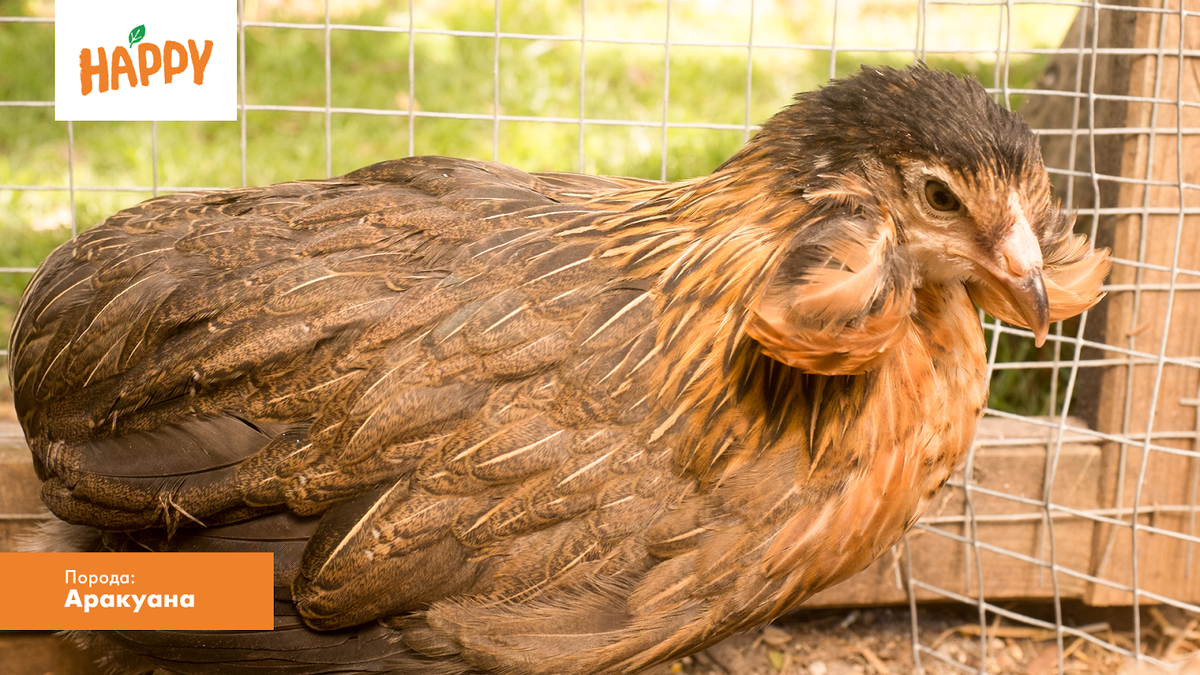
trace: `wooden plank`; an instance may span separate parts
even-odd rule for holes
[[[39,499],[40,482],[35,473],[32,460],[19,425],[14,422],[16,413],[7,416],[4,404],[0,402],[0,551],[16,551],[21,536],[29,534],[42,514],[49,514]],[[104,671],[86,654],[52,631],[0,631],[0,661],[4,673],[12,675],[98,675]]]
[[[1179,120],[1184,128],[1200,126],[1200,108],[1183,107],[1181,121],[1175,100],[1200,103],[1200,84],[1193,58],[1180,70],[1181,27],[1178,14],[1138,13],[1134,47],[1162,49],[1165,56],[1149,55],[1133,58],[1128,95],[1138,97],[1157,97],[1169,103],[1129,102],[1125,126],[1155,131],[1125,137],[1121,176],[1163,182],[1167,185],[1121,184],[1118,206],[1166,210],[1165,215],[1131,215],[1116,219],[1113,240],[1114,257],[1170,268],[1176,259],[1182,268],[1200,269],[1200,216],[1177,216],[1180,207],[1200,207],[1200,194],[1194,189],[1179,190],[1178,183],[1200,184],[1200,137],[1174,133]],[[1153,450],[1144,452],[1142,442],[1149,427],[1154,445],[1196,451],[1197,413],[1189,400],[1197,397],[1200,374],[1195,366],[1141,364],[1130,358],[1128,364],[1104,369],[1097,429],[1128,438],[1130,442],[1105,445],[1101,501],[1104,506],[1131,509],[1139,497],[1138,480],[1146,463],[1138,508],[1169,507],[1139,518],[1139,523],[1174,532],[1197,534],[1195,512],[1198,471],[1197,459]],[[1110,293],[1106,326],[1109,344],[1167,358],[1193,359],[1200,354],[1200,293],[1189,289],[1170,294],[1164,287],[1173,281],[1170,272],[1119,264],[1114,267],[1110,284],[1140,284],[1140,290]],[[1200,571],[1193,544],[1171,536],[1142,531],[1138,534],[1138,587],[1188,603],[1200,601]],[[1090,570],[1093,575],[1123,585],[1134,584],[1132,527],[1099,526]],[[1093,583],[1084,599],[1097,605],[1132,604],[1132,593]],[[1188,49],[1200,42],[1200,20],[1192,16],[1185,27]],[[1178,11],[1180,0],[1146,2],[1144,6]],[[1179,275],[1174,282],[1196,284],[1197,276]],[[1200,11],[1200,0],[1187,0],[1187,11]],[[1121,519],[1132,523],[1132,515],[1126,512]]]
[[[40,517],[48,512],[40,500],[40,482],[35,473],[32,460],[19,425],[14,422],[0,422],[0,551],[16,551],[18,539],[31,531]]]
[[[974,547],[944,535],[968,537],[972,528],[963,487],[947,486],[920,521],[937,531],[914,530],[909,536],[914,580],[973,598],[979,594],[979,574],[982,570],[982,589],[989,601],[1048,598],[1054,595],[1054,579],[1045,567],[990,550],[981,550],[977,559]],[[1046,469],[1054,450],[1058,430],[1028,422],[984,418],[977,433],[972,486],[1031,500],[1043,500]],[[1052,555],[1044,508],[1001,497],[974,492],[971,499],[980,542],[1023,556],[1049,562]],[[1067,436],[1057,457],[1051,501],[1082,511],[1097,508],[1101,450],[1092,436]],[[885,605],[907,603],[908,597],[902,582],[903,564],[898,546],[863,572],[844,583],[814,596],[805,606],[814,607]],[[1094,522],[1058,512],[1053,525],[1057,565],[1083,570],[1089,562]],[[1057,580],[1061,598],[1081,598],[1085,592],[1085,583],[1062,573]],[[915,592],[919,601],[946,601],[946,595],[918,587]],[[961,470],[951,481],[962,485]],[[1080,420],[1071,420],[1070,426],[1081,426]]]

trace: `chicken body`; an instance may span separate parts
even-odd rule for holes
[[[910,528],[968,448],[987,394],[983,340],[972,295],[990,312],[1045,334],[1045,324],[1095,304],[1105,255],[1087,250],[1054,208],[1035,140],[1019,119],[995,106],[978,86],[921,67],[865,73],[804,96],[711,176],[675,184],[563,174],[528,174],[494,163],[425,157],[386,162],[335,179],[157,198],[118,214],[55,251],[31,282],[18,316],[10,350],[16,402],[51,510],[63,520],[101,531],[94,547],[111,550],[267,550],[276,553],[277,631],[220,634],[111,632],[96,639],[182,673],[281,672],[630,673],[701,649],[739,630],[763,623],[868,565]]]

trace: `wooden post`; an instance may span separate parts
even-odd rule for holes
[[[1117,206],[1135,211],[1112,218],[1113,270],[1105,324],[1106,343],[1137,353],[1106,352],[1106,356],[1124,362],[1103,369],[1095,428],[1128,440],[1105,444],[1101,488],[1101,505],[1119,508],[1118,519],[1132,524],[1134,503],[1145,512],[1137,518],[1140,528],[1137,540],[1137,588],[1169,598],[1191,602],[1200,601],[1200,558],[1197,546],[1163,532],[1196,535],[1197,459],[1163,450],[1146,450],[1143,443],[1149,430],[1152,445],[1196,451],[1197,419],[1195,403],[1200,376],[1195,360],[1200,350],[1200,275],[1171,273],[1172,269],[1200,270],[1200,215],[1184,213],[1200,206],[1200,191],[1179,184],[1200,185],[1200,136],[1176,132],[1200,126],[1200,81],[1195,58],[1182,59],[1182,50],[1200,46],[1200,20],[1192,16],[1182,28],[1178,0],[1142,1],[1141,7],[1168,11],[1135,13],[1133,46],[1162,52],[1132,56],[1127,95],[1156,101],[1128,101],[1124,126],[1134,131],[1123,136],[1120,176],[1138,181],[1119,183]],[[1090,574],[1123,586],[1133,586],[1133,527],[1098,525],[1094,543]],[[1093,605],[1133,604],[1133,593],[1098,582],[1089,587],[1085,600]],[[1184,0],[1189,11],[1200,11],[1200,0]],[[1163,363],[1159,356],[1193,363]],[[1153,596],[1142,595],[1138,602],[1154,602]]]
[[[1180,50],[1200,48],[1200,18],[1190,17],[1181,32],[1178,0],[1123,0],[1122,6],[1084,7],[1061,46],[1074,51],[1056,55],[1037,84],[1046,94],[1032,94],[1021,112],[1036,130],[1077,130],[1073,133],[1048,133],[1042,137],[1043,154],[1060,194],[1082,212],[1076,231],[1093,233],[1099,246],[1111,247],[1116,260],[1108,299],[1090,313],[1084,339],[1134,352],[1084,348],[1083,363],[1104,359],[1110,365],[1082,368],[1071,410],[1100,432],[1127,439],[1103,444],[1099,504],[1113,518],[1132,524],[1132,507],[1138,498],[1139,526],[1197,536],[1196,506],[1200,461],[1164,450],[1142,450],[1148,428],[1155,446],[1196,452],[1200,374],[1196,365],[1158,362],[1158,356],[1195,363],[1200,347],[1200,275],[1176,274],[1172,293],[1170,269],[1200,270],[1200,216],[1183,212],[1198,205],[1200,194],[1178,184],[1200,185],[1200,137],[1175,132],[1181,109],[1184,130],[1200,128],[1200,75],[1194,58],[1185,59],[1181,78]],[[1137,540],[1137,587],[1170,599],[1200,602],[1200,546],[1157,531],[1141,529]],[[1133,604],[1133,593],[1106,585],[1134,586],[1132,527],[1096,523],[1089,565],[1082,570],[1104,581],[1088,583],[1083,600],[1097,605]],[[1185,0],[1188,11],[1200,10],[1200,0]],[[1154,602],[1153,596],[1142,595],[1138,602]],[[1088,210],[1105,213],[1094,220]],[[1064,573],[1059,580],[1079,579]]]

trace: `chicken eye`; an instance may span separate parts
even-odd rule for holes
[[[926,185],[925,190],[925,198],[930,207],[937,211],[945,212],[957,210],[960,204],[959,200],[945,184],[936,180],[929,180]]]

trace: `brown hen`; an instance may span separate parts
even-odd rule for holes
[[[872,69],[799,97],[713,175],[677,183],[524,172],[493,163],[422,156],[378,164],[335,179],[162,197],[125,210],[61,247],[43,264],[24,296],[10,346],[16,403],[51,510],[66,522],[96,529],[96,550],[273,551],[276,565],[277,629],[269,633],[110,632],[91,639],[182,673],[630,673],[701,649],[732,633],[766,622],[866,566],[910,528],[965,453],[986,399],[984,346],[976,306],[1045,338],[1049,324],[1093,306],[1108,265],[1056,208],[1034,134],[975,83],[915,66],[906,70]]]

